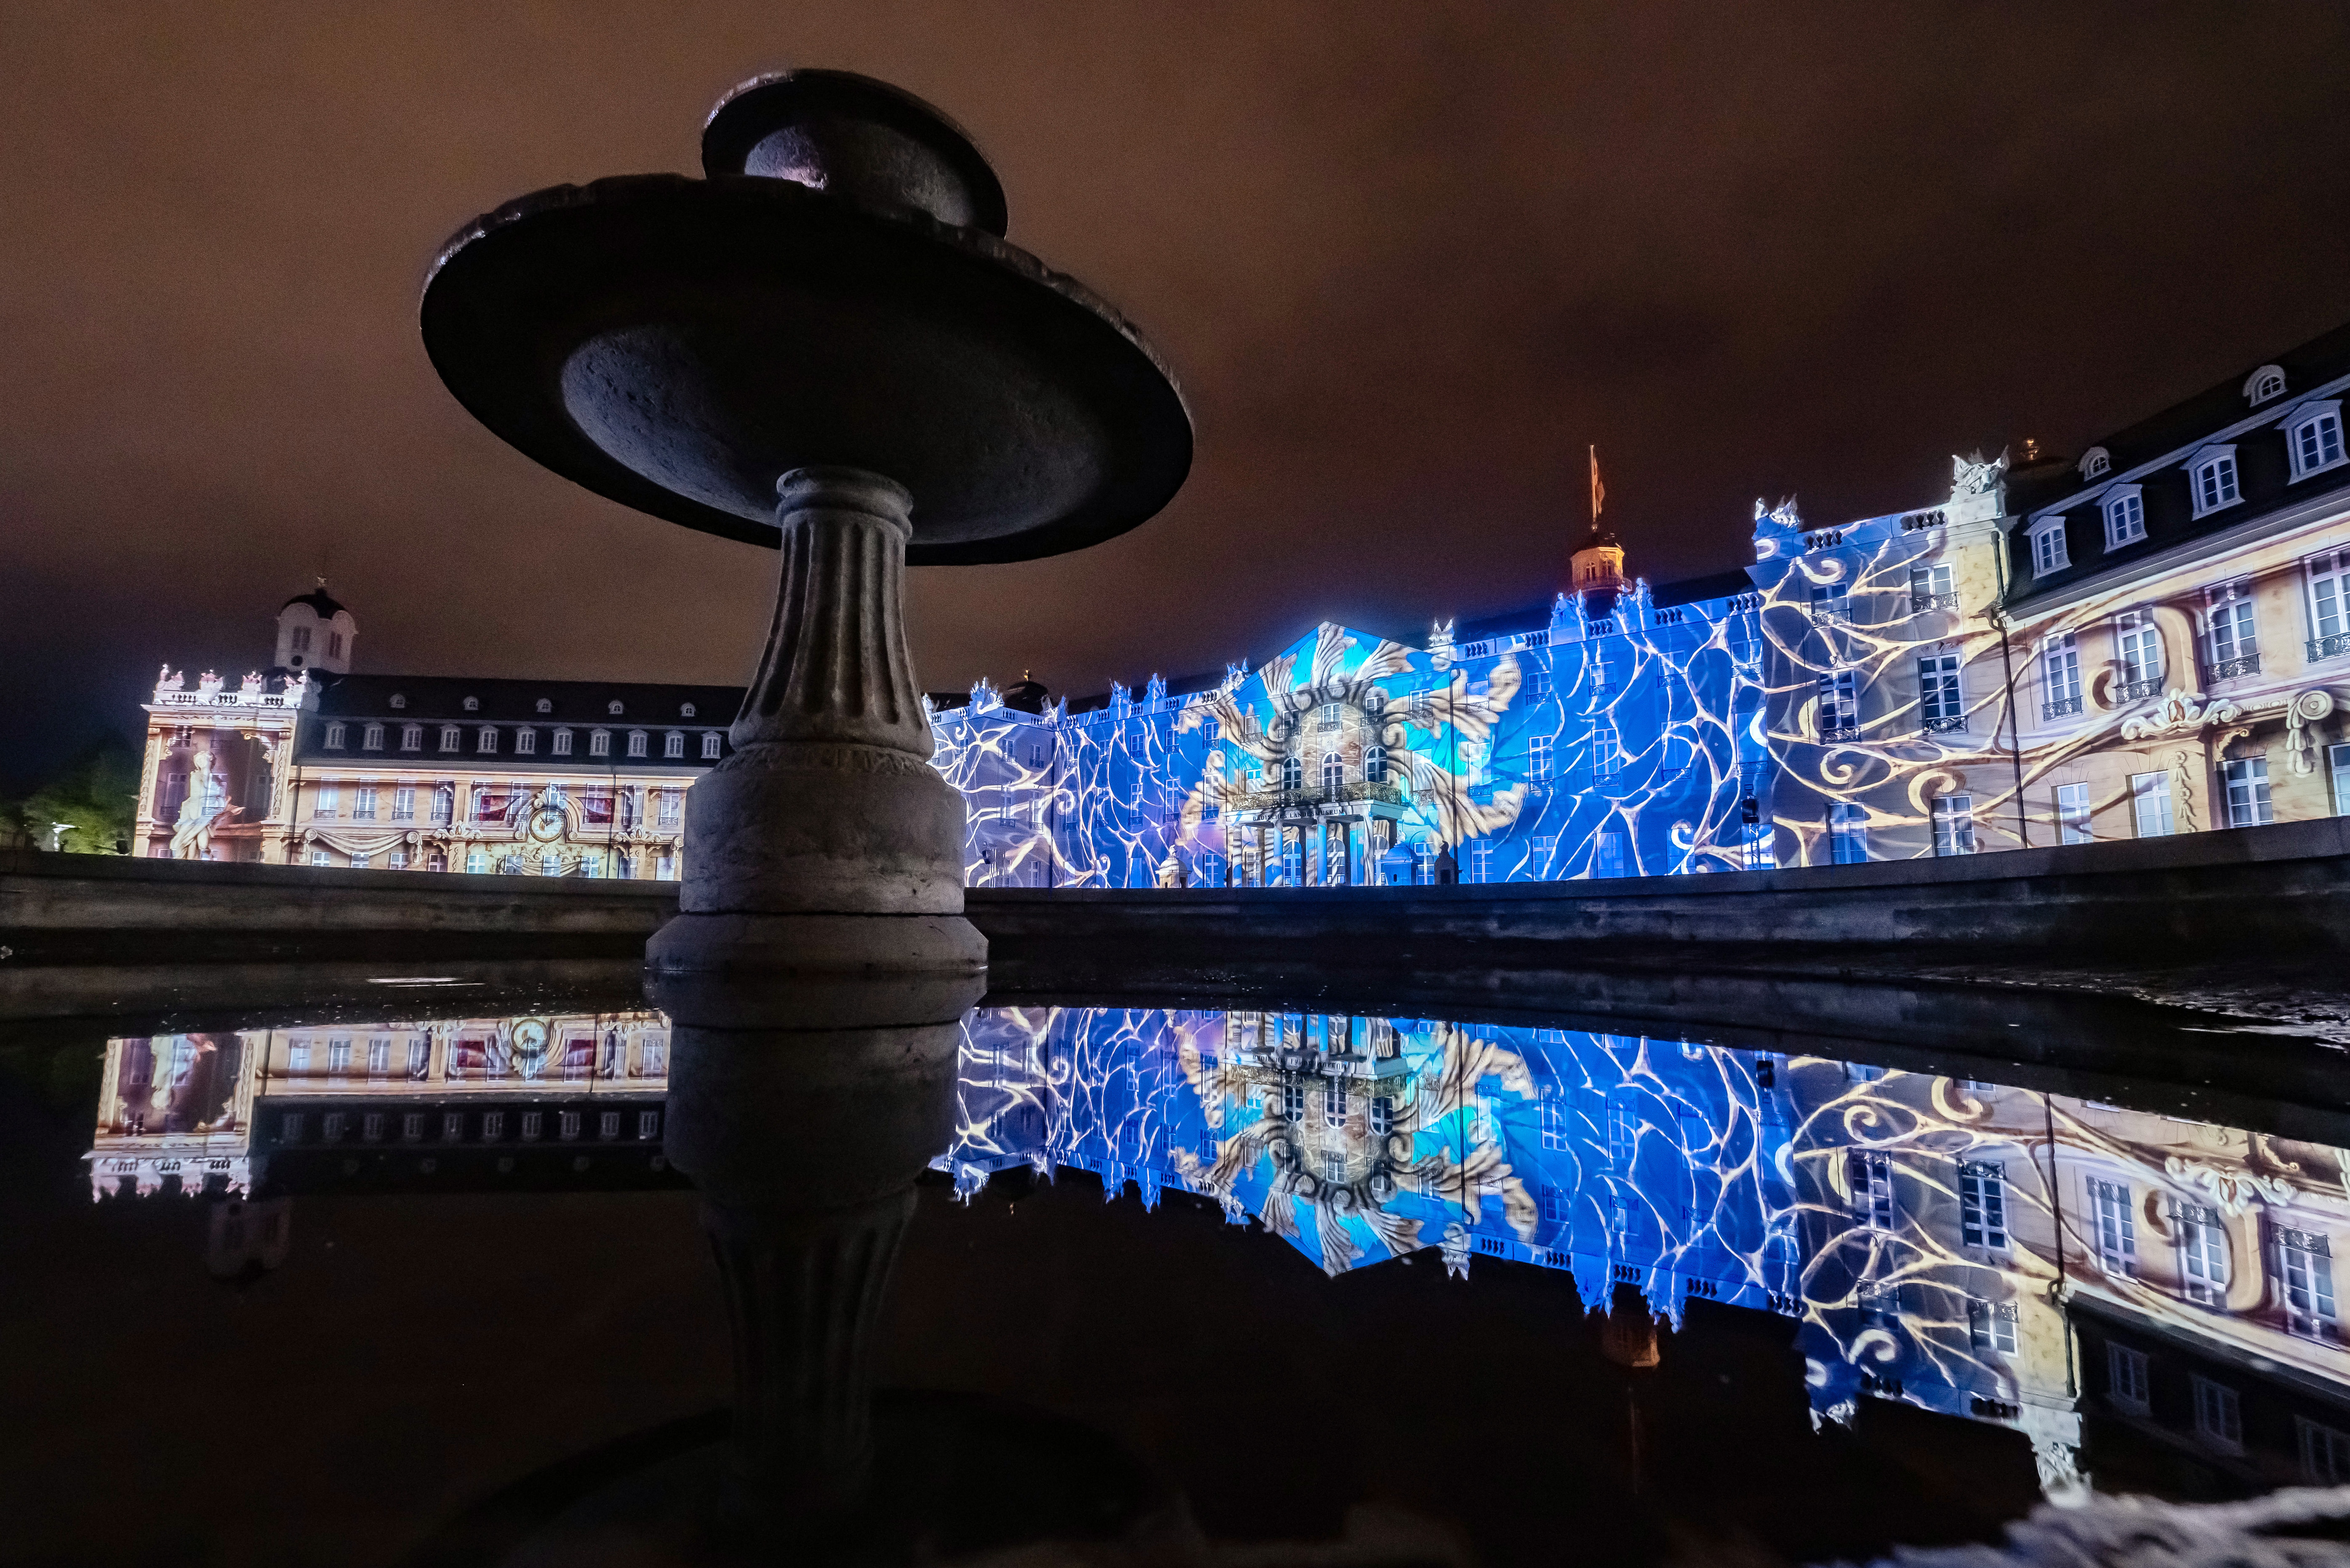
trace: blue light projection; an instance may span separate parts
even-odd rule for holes
[[[1132,1185],[1148,1209],[1170,1187],[1217,1203],[1233,1223],[1259,1223],[1333,1276],[1432,1247],[1462,1277],[1479,1257],[1565,1272],[1587,1307],[1627,1284],[1673,1321],[1694,1298],[1794,1317],[1816,1416],[1845,1419],[1862,1393],[2020,1425],[2052,1445],[2044,1469],[2061,1480],[2073,1436],[2064,1336],[2032,1239],[2053,1210],[2033,1157],[2047,1111],[2038,1096],[1814,1058],[1784,1058],[1633,1035],[1315,1013],[1042,1008],[980,1011],[966,1022],[957,1143],[939,1162],[967,1199],[1008,1167],[1094,1171],[1112,1199]],[[1984,1250],[1983,1203],[2000,1213],[1999,1249]],[[1974,1180],[1973,1232],[1954,1195]]]
[[[1587,618],[1579,598],[1560,595],[1547,627],[1457,646],[1444,627],[1421,649],[1326,623],[1254,670],[1235,663],[1211,689],[1172,697],[1157,677],[1139,697],[1115,686],[1106,708],[1080,714],[1011,711],[983,681],[966,708],[934,714],[935,766],[963,793],[969,811],[965,872],[973,887],[1334,886],[1458,880],[1503,882],[1738,869],[1768,863],[1768,836],[1753,804],[1769,794],[1756,596],[1743,595],[1657,609],[1638,584],[1604,620]]]

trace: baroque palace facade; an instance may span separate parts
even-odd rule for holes
[[[1659,587],[1626,577],[1618,542],[1595,530],[1550,603],[1411,640],[1324,623],[1264,664],[1049,708],[1033,683],[934,701],[935,763],[967,801],[967,877],[974,886],[1325,886],[1657,875],[1900,858],[2207,830],[2335,814],[2350,803],[2350,476],[2340,404],[2350,383],[2350,327],[2343,327],[2099,441],[2078,459],[1954,460],[1950,493],[1918,508],[1825,529],[1807,526],[1792,503],[1755,507],[1752,566]],[[675,877],[684,788],[727,752],[739,689],[349,675],[356,624],[322,589],[283,608],[275,665],[236,685],[165,672],[152,699],[136,843],[146,855],[484,873]]]

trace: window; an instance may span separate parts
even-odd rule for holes
[[[2103,502],[2106,545],[2113,548],[2145,539],[2146,532],[2142,491],[2138,485],[2115,486]]]
[[[461,749],[462,735],[460,727],[453,724],[442,725],[440,732],[440,750],[443,753],[455,753]]]
[[[1960,1165],[1959,1179],[1961,1210],[1961,1244],[1992,1250],[2004,1250],[2008,1244],[2004,1216],[2004,1183],[2002,1168],[1996,1163],[1978,1162]]]
[[[1305,1091],[1302,1083],[1293,1077],[1283,1081],[1281,1092],[1282,1114],[1284,1119],[1293,1123],[1302,1122],[1305,1116]]]
[[[1629,871],[1626,833],[1614,829],[1600,831],[1596,838],[1595,856],[1596,875],[1605,877],[1614,877],[1627,876]],[[1546,842],[1551,850],[1555,848],[1556,839],[1553,837]]]
[[[2126,1185],[2092,1179],[2088,1183],[2094,1227],[2094,1243],[2103,1272],[2119,1277],[2136,1277],[2137,1271],[2135,1251],[2135,1231],[2129,1189]]]
[[[478,698],[474,696],[467,696],[463,701],[462,707],[463,711],[470,712],[478,711],[480,706]]]
[[[1918,662],[1921,719],[1924,729],[1930,732],[1950,732],[1964,729],[1965,721],[1958,654],[1939,654],[1920,658]]]
[[[615,1111],[606,1111],[599,1115],[598,1135],[600,1139],[609,1140],[620,1137],[621,1113]]]
[[[389,706],[394,710],[404,710],[407,705],[407,700],[403,694],[395,693],[389,698]]]
[[[333,784],[323,784],[317,789],[314,805],[314,816],[321,818],[332,818],[338,815],[340,811],[339,786]]]
[[[664,759],[682,759],[685,754],[685,736],[681,732],[671,731],[664,735]]]
[[[307,653],[311,649],[312,643],[311,628],[305,627],[297,627],[292,629],[290,643],[291,650],[297,653]]]
[[[543,1129],[544,1113],[536,1111],[526,1111],[522,1114],[520,1120],[520,1136],[524,1141],[536,1141],[541,1137]]]
[[[697,706],[691,702],[686,702],[680,705],[680,716],[683,718],[692,718],[697,716]]]
[[[2216,680],[2259,672],[2260,667],[2254,608],[2249,581],[2241,580],[2210,590],[2207,599],[2212,679]]]
[[[2018,1312],[2013,1303],[1993,1303],[1977,1300],[1969,1303],[1970,1342],[1973,1349],[2012,1355],[2017,1351],[2016,1327]]]
[[[573,732],[567,728],[558,728],[552,732],[550,750],[552,756],[570,756],[573,752]]]
[[[427,1076],[430,1058],[430,1036],[422,1034],[411,1036],[407,1044],[405,1064],[407,1077],[412,1080],[421,1080]]]
[[[609,732],[602,730],[594,730],[589,734],[589,756],[594,757],[606,757],[609,755],[611,737]]]
[[[2122,701],[2137,701],[2158,693],[2165,670],[2161,639],[2150,618],[2140,612],[2127,612],[2117,621],[2117,650],[2121,666],[2122,688],[2114,695]]]
[[[1391,1096],[1374,1096],[1369,1103],[1367,1120],[1368,1130],[1373,1136],[1385,1137],[1394,1129],[1394,1103]]]
[[[2035,576],[2047,575],[2065,568],[2069,564],[2064,519],[2061,515],[2045,522],[2031,534],[2031,546]]]
[[[2240,1399],[2236,1390],[2196,1374],[2192,1376],[2196,1432],[2210,1447],[2227,1454],[2239,1455],[2242,1452],[2242,1432]]]
[[[375,785],[360,785],[354,791],[354,807],[352,815],[355,820],[373,821],[377,816],[379,791]]]
[[[1867,862],[1867,814],[1865,806],[1854,802],[1835,802],[1831,805],[1829,817],[1830,859],[1835,864],[1859,864]]]
[[[2335,1486],[2350,1480],[2350,1435],[2296,1416],[2296,1424],[2303,1473],[2306,1480],[2320,1485]]]
[[[1367,781],[1373,784],[1387,783],[1387,752],[1382,745],[1373,743],[1366,747],[1364,756],[1365,776]],[[1547,777],[1549,739],[1538,738],[1537,744],[1542,750],[1544,772],[1536,776]]]
[[[342,1076],[347,1075],[349,1069],[351,1051],[351,1041],[346,1037],[329,1038],[328,1052],[328,1072],[330,1076]]]
[[[2245,385],[2244,394],[2250,402],[2255,406],[2282,395],[2286,389],[2286,380],[2281,369],[2274,365],[2264,365],[2251,373]]]
[[[1895,1228],[1894,1198],[1889,1154],[1880,1150],[1852,1150],[1847,1154],[1846,1173],[1851,1194],[1852,1212],[1859,1222],[1886,1231]]]
[[[2282,1280],[2289,1325],[2293,1333],[2329,1340],[2339,1335],[2331,1269],[2329,1239],[2324,1235],[2282,1227],[2275,1232],[2278,1273]]]
[[[348,1127],[348,1115],[341,1112],[328,1112],[322,1117],[322,1136],[328,1142],[340,1142]]]
[[[466,856],[465,869],[468,874],[486,874],[489,869],[488,855],[485,849],[477,846],[469,849]]]
[[[481,1137],[484,1141],[492,1142],[503,1140],[506,1114],[500,1110],[483,1114],[481,1127]]]
[[[2084,782],[2056,785],[2054,792],[2055,819],[2061,845],[2083,844],[2094,841],[2088,784]]]
[[[2193,464],[2191,491],[2195,515],[2199,517],[2235,504],[2241,499],[2236,459],[2233,447],[2214,449],[2207,455],[2199,455]]]
[[[394,787],[391,817],[392,821],[413,821],[415,813],[415,788],[411,785],[399,785]]]
[[[2148,1358],[2145,1354],[2111,1341],[2107,1345],[2108,1399],[2116,1407],[2129,1414],[2144,1416],[2150,1411]]]
[[[400,749],[405,752],[416,752],[421,750],[422,745],[423,726],[419,723],[407,723],[402,726],[401,732]]]
[[[1823,742],[1856,738],[1859,735],[1856,696],[1856,678],[1855,672],[1846,670],[1822,674],[1816,680],[1819,736]]]
[[[1947,794],[1934,798],[1931,807],[1931,815],[1934,851],[1937,856],[1970,855],[1978,852],[1971,814],[1971,797],[1968,794]]]
[[[1552,776],[1554,757],[1555,736],[1536,736],[1529,743],[1527,768],[1527,776],[1534,780],[1547,780]],[[1382,753],[1382,768],[1385,760]]]
[[[631,731],[627,739],[627,755],[632,758],[645,758],[648,754],[648,733],[641,731]]]
[[[1336,731],[1342,727],[1343,720],[1342,704],[1332,702],[1321,705],[1316,711],[1315,726],[1317,731]]]
[[[676,878],[676,861],[673,854],[662,853],[655,858],[655,879],[665,880],[672,880]]]
[[[2232,827],[2265,825],[2274,821],[2266,757],[2226,761],[2222,766],[2228,813],[2228,825]]]
[[[407,850],[396,847],[386,852],[386,865],[389,869],[400,870],[407,868],[408,861]]]
[[[701,738],[701,755],[703,760],[715,760],[721,757],[722,733],[716,731],[703,732]]]
[[[2336,657],[2350,651],[2350,549],[2332,550],[2305,561],[2311,636],[2306,653],[2312,661]]]
[[[1814,584],[1809,590],[1811,615],[1814,623],[1846,622],[1850,619],[1848,583],[1840,581],[1833,584]]]
[[[2288,444],[2295,480],[2344,461],[2344,441],[2338,405],[2329,405],[2302,420],[2291,427]]]
[[[2328,748],[2330,775],[2332,782],[2334,806],[2336,815],[2350,815],[2350,745],[2337,744]]]
[[[307,1040],[296,1040],[289,1046],[289,1073],[294,1075],[307,1075],[310,1070],[310,1045]],[[298,1137],[298,1133],[289,1132],[287,1137]]]
[[[452,783],[443,782],[435,789],[433,800],[432,819],[436,824],[447,825],[453,821],[455,798],[455,789]]]
[[[575,1110],[566,1110],[558,1113],[558,1135],[561,1139],[568,1141],[577,1139],[580,1133],[582,1119],[581,1113]]]
[[[1954,609],[1957,606],[1953,566],[1946,563],[1913,566],[1908,574],[1912,613],[1919,613],[1935,609]]]
[[[1347,1089],[1343,1080],[1335,1080],[1326,1084],[1321,1093],[1321,1106],[1324,1123],[1326,1127],[1335,1129],[1344,1127],[1349,1109]]]
[[[660,1134],[660,1113],[656,1111],[641,1111],[638,1118],[638,1137],[641,1139],[652,1139]]]
[[[494,726],[484,725],[478,730],[477,753],[484,754],[495,753],[498,750],[498,732]]]
[[[369,723],[363,728],[362,749],[375,752],[383,749],[385,742],[385,727],[380,723]]]
[[[1570,1147],[1567,1106],[1555,1095],[1542,1099],[1540,1113],[1543,1147],[1547,1150],[1563,1151]]]
[[[404,1141],[412,1142],[421,1141],[424,1132],[425,1116],[423,1113],[406,1113],[402,1118],[401,1135]]]
[[[608,715],[615,717],[621,716],[624,712],[624,704],[616,699],[608,702],[607,708]]]
[[[368,1073],[371,1078],[383,1078],[389,1075],[390,1043],[388,1036],[376,1036],[369,1039],[367,1053]]]
[[[665,1039],[656,1033],[644,1038],[640,1050],[641,1075],[650,1076],[660,1076],[665,1074]]]
[[[1617,731],[1612,724],[1600,723],[1594,726],[1590,733],[1589,743],[1592,770],[1595,782],[1603,783],[1613,781],[1619,775],[1623,760]]]
[[[346,747],[346,726],[339,722],[327,724],[323,744],[325,749],[340,750]]]
[[[1566,1194],[1555,1186],[1544,1184],[1539,1188],[1538,1199],[1541,1219],[1547,1226],[1555,1227],[1567,1223],[1570,1212],[1570,1204]]]
[[[2082,712],[2083,705],[2079,652],[2076,633],[2067,632],[2050,637],[2043,643],[2043,721],[2052,721]]]
[[[632,851],[622,850],[617,853],[615,877],[621,879],[635,879],[638,875],[638,858]]]
[[[367,853],[354,853],[349,856],[350,869],[366,869],[370,867],[371,857]]]
[[[1613,1168],[1619,1172],[1629,1173],[1637,1155],[1639,1123],[1635,1106],[1624,1097],[1611,1097],[1607,1109],[1607,1133],[1609,1158]]]
[[[332,864],[330,852],[322,848],[311,851],[310,864],[315,867],[325,867]]]
[[[518,755],[530,755],[536,753],[537,733],[535,729],[525,727],[518,729],[515,738],[514,752]]]
[[[2111,464],[2109,452],[2104,447],[2092,447],[2085,453],[2078,465],[2081,475],[2085,481],[2097,478],[2110,472]]]
[[[2140,837],[2168,836],[2175,831],[2169,778],[2166,772],[2132,774],[2129,780],[2136,835]]]
[[[328,642],[328,657],[332,658],[338,658],[342,655],[344,639],[341,633],[338,631],[329,631]]]

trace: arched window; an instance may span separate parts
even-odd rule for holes
[[[614,716],[620,716],[624,711],[623,705],[618,699],[608,702],[608,714]]]
[[[1293,792],[1302,789],[1304,775],[1302,759],[1293,753],[1284,758],[1282,768],[1282,786],[1284,790]]]
[[[682,703],[680,710],[680,716],[685,718],[694,718],[697,714],[696,705],[691,702]]]
[[[1367,782],[1375,784],[1385,783],[1387,778],[1387,754],[1383,746],[1375,743],[1366,748],[1365,755],[1365,777]]]
[[[437,824],[446,825],[452,822],[453,815],[455,794],[454,784],[443,782],[435,790],[432,820]]]
[[[2280,367],[2272,364],[2261,367],[2249,377],[2244,388],[2244,393],[2250,402],[2255,406],[2282,395],[2286,389],[2286,379]]]
[[[478,698],[473,696],[466,696],[463,701],[463,711],[469,712],[478,711],[480,706]]]
[[[1334,794],[1343,787],[1345,781],[1345,764],[1341,754],[1334,751],[1325,754],[1321,766],[1321,780],[1324,790]]]
[[[553,705],[550,699],[541,698],[536,701],[535,707],[536,711],[543,714],[551,713]]]
[[[2078,466],[2082,477],[2085,480],[2100,477],[2110,471],[2110,456],[2106,449],[2100,447],[2091,447],[2081,460]]]

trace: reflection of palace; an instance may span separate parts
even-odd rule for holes
[[[90,1167],[97,1196],[179,1191],[242,1195],[288,1191],[307,1171],[356,1174],[366,1160],[395,1179],[512,1176],[521,1157],[552,1168],[586,1168],[587,1155],[628,1155],[657,1170],[668,1067],[668,1025],[653,1012],[623,1012],[359,1023],[112,1040],[108,1048]]]
[[[1955,461],[1950,493],[1915,510],[1814,529],[1789,504],[1754,508],[1752,566],[1657,587],[1627,577],[1619,542],[1596,530],[1572,556],[1562,592],[1524,612],[1431,631],[1422,646],[1325,623],[1263,665],[1047,708],[1041,686],[979,687],[934,716],[936,764],[967,802],[966,877],[973,885],[1136,886],[1543,880],[1895,858],[2187,832],[2334,814],[2349,800],[2350,470],[2339,407],[2350,377],[2347,327],[2098,442],[2079,460]],[[682,793],[694,775],[725,755],[737,689],[348,675],[355,622],[321,590],[284,607],[274,668],[238,685],[166,673],[154,696],[136,836],[144,855],[348,866],[642,877],[676,876]]]
[[[2018,1428],[2032,1438],[2046,1482],[2061,1489],[2076,1478],[2085,1416],[2091,1461],[2166,1492],[2243,1490],[2293,1480],[2350,1480],[2350,1376],[2330,1267],[2334,1241],[2350,1234],[2350,1195],[2339,1150],[1985,1084],[1633,1037],[1314,1014],[1041,1009],[977,1013],[967,1029],[958,1145],[941,1163],[967,1193],[1007,1166],[1093,1169],[1113,1194],[1132,1179],[1148,1205],[1174,1186],[1274,1230],[1332,1273],[1430,1246],[1463,1274],[1479,1255],[1571,1272],[1585,1303],[1632,1283],[1669,1314],[1693,1299],[1794,1316],[1819,1415],[1842,1419],[1860,1398],[1889,1399]]]

